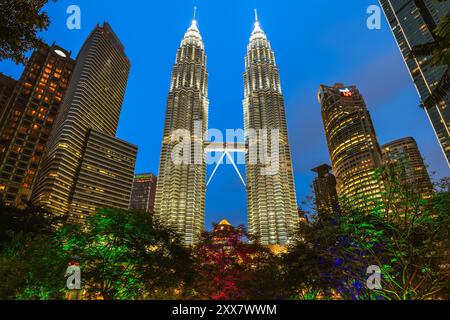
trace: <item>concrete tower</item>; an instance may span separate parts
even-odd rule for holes
[[[155,216],[162,222],[174,228],[181,236],[185,244],[192,245],[197,241],[204,228],[204,219],[206,184],[206,163],[204,155],[204,138],[208,125],[208,76],[206,68],[206,58],[203,41],[195,18],[185,34],[177,53],[172,75],[169,95],[167,101],[166,115],[155,203]],[[184,146],[183,150],[178,148]]]
[[[280,81],[279,71],[275,61],[275,56],[267,37],[263,30],[256,14],[256,19],[247,50],[245,65],[244,81],[245,85],[244,112],[245,129],[247,133],[251,131],[255,132],[257,137],[257,143],[256,147],[253,139],[249,139],[249,152],[246,159],[247,165],[247,189],[249,228],[250,233],[258,236],[262,244],[271,245],[285,245],[294,236],[298,226],[298,216],[296,196],[288,135],[284,102]],[[266,161],[269,156],[278,153],[277,164]]]

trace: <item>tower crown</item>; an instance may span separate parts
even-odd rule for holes
[[[194,10],[194,16],[191,25],[186,32],[182,41],[181,46],[188,44],[194,44],[203,48],[203,44],[202,39],[200,32],[198,28],[198,24],[196,18],[196,7]]]
[[[250,38],[250,42],[255,40],[262,39],[267,40],[267,37],[265,33],[262,29],[258,18],[257,10],[255,8],[255,19],[254,28]]]

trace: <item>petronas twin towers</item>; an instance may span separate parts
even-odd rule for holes
[[[298,213],[284,103],[278,70],[272,48],[257,18],[251,37],[245,62],[246,69],[244,76],[244,118],[246,134],[256,132],[246,142],[247,155],[246,159],[249,229],[250,233],[258,237],[263,245],[286,245],[295,234],[298,224]],[[209,102],[208,97],[208,75],[206,67],[206,56],[201,35],[194,18],[181,43],[173,69],[167,107],[156,197],[155,214],[160,221],[174,228],[188,245],[195,244],[204,228],[204,220],[206,185],[206,164],[208,117]],[[268,153],[276,156],[276,164],[265,161]],[[181,143],[191,147],[189,154],[177,147]],[[185,161],[173,161],[178,157],[182,157]]]

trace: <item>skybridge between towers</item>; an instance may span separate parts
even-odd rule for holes
[[[220,165],[224,163],[224,158],[226,157],[230,160],[242,183],[246,188],[246,183],[237,166],[234,160],[232,155],[237,153],[246,154],[248,151],[248,143],[238,143],[232,142],[234,143],[220,142],[206,142],[204,146],[204,150],[206,154],[215,153],[222,153],[222,154],[210,178],[208,179],[207,186],[208,187],[217,171]]]

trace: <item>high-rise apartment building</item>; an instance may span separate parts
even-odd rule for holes
[[[168,94],[166,113],[156,195],[155,213],[156,218],[178,231],[182,238],[183,242],[189,245],[195,244],[204,228],[205,195],[206,189],[206,161],[204,155],[204,138],[208,125],[208,111],[209,107],[208,92],[208,76],[206,66],[206,56],[201,35],[197,26],[195,18],[185,34],[177,53],[172,75],[169,96]],[[181,161],[174,161],[175,146],[182,141],[188,148],[189,155],[178,152]],[[184,137],[178,137],[175,141],[171,136],[178,133],[184,133]]]
[[[291,158],[283,94],[281,87],[279,71],[276,64],[274,51],[256,16],[256,20],[247,49],[247,55],[245,61],[244,86],[245,95],[243,103],[244,107],[244,125],[247,132],[254,131],[258,136],[257,153],[259,157],[258,161],[252,161],[251,146],[246,158],[247,176],[247,188],[249,231],[258,237],[262,244],[269,245],[286,245],[295,234],[298,228],[298,211]],[[266,154],[278,153],[277,162],[273,170],[268,168],[275,164],[266,161]],[[277,144],[273,143],[274,133]],[[267,140],[263,137],[267,131]]]
[[[123,208],[127,208],[130,194],[133,174],[130,168],[134,162],[131,158],[135,152],[135,147],[115,139],[116,132],[130,69],[130,62],[125,53],[126,50],[108,23],[97,25],[91,33],[81,49],[77,58],[77,64],[72,76],[63,104],[55,125],[39,175],[38,182],[33,192],[33,201],[50,209],[56,214],[67,215],[77,220],[94,211],[97,206],[109,206],[93,199],[95,197],[102,197],[111,204],[123,203]],[[98,178],[98,190],[90,190],[88,198],[86,191],[89,187],[86,181],[92,183]],[[117,192],[123,191],[124,198],[117,202]],[[126,173],[124,177],[118,174],[121,167]],[[95,153],[96,147],[101,148]],[[100,168],[103,164],[107,168]]]
[[[450,70],[448,64],[434,67],[430,65],[430,57],[413,57],[409,54],[415,46],[433,42],[438,38],[434,31],[439,23],[450,11],[450,1],[446,1],[440,2],[432,0],[379,0],[382,6],[393,33],[406,64],[415,84],[422,101],[426,101],[435,90],[440,80],[444,77],[448,78]],[[446,97],[441,101],[434,102],[425,108],[426,113],[433,127],[450,167],[450,92],[447,92]]]
[[[423,158],[416,142],[414,138],[410,137],[406,138],[400,139],[389,143],[382,146],[383,163],[387,166],[394,166],[394,170],[400,170],[399,175],[404,179],[403,183],[406,183],[416,190],[416,193],[426,195],[428,195],[434,190]]]
[[[382,156],[371,118],[363,97],[355,86],[347,87],[341,84],[330,86],[320,85],[318,98],[322,106],[322,116],[333,170],[337,180],[337,191],[339,196],[355,207],[363,209],[369,209],[375,205],[377,200],[381,200],[383,185],[376,173],[377,168],[382,165]]]
[[[62,99],[65,94],[76,62],[70,58],[71,53],[54,44],[50,46],[44,45],[33,53],[26,66],[23,73],[5,107],[0,124],[0,196],[2,200],[11,205],[22,206],[24,201],[30,200],[32,189],[36,181],[37,172],[56,118],[61,109]]]
[[[0,119],[2,118],[2,114],[6,108],[10,98],[11,98],[15,88],[18,82],[16,80],[1,73],[0,74]]]
[[[135,174],[134,178],[131,196],[130,203],[130,210],[139,210],[144,211],[150,213],[154,213],[154,209],[156,190],[157,181],[157,177],[151,173],[147,174]]]
[[[317,173],[317,177],[314,179],[313,184],[315,195],[315,203],[317,211],[319,215],[326,215],[330,216],[338,214],[340,211],[339,200],[338,195],[336,189],[337,184],[335,176],[331,173],[332,167],[326,164],[325,164],[313,169],[313,172]]]

